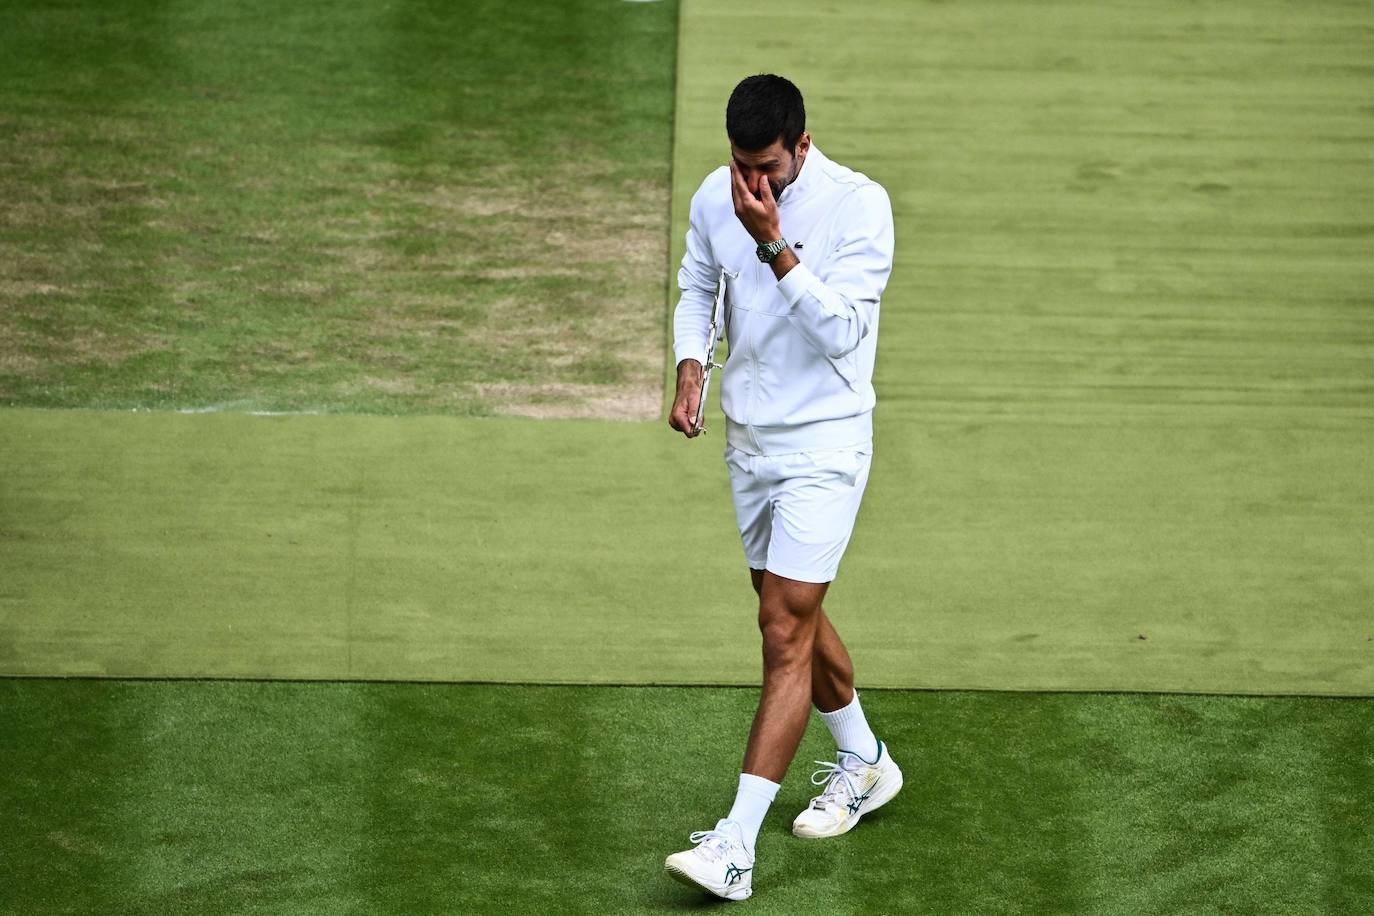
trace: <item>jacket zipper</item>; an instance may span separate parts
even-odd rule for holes
[[[757,392],[759,385],[759,366],[754,338],[754,328],[756,311],[749,311],[748,349],[751,363],[749,404],[746,423],[749,437],[757,449],[759,445],[754,430],[756,414]],[[759,286],[756,281],[755,287]]]

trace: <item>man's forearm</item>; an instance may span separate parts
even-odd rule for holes
[[[682,289],[682,294],[673,316],[673,351],[679,366],[689,358],[701,363],[706,356],[709,342],[709,328],[715,303],[714,292],[694,288]]]
[[[778,282],[778,291],[789,306],[794,326],[828,357],[839,358],[855,349],[869,332],[872,321],[872,307],[877,301],[877,292],[869,299],[851,300],[826,285],[803,266]]]
[[[680,392],[685,384],[692,385],[699,385],[704,371],[703,364],[694,358],[687,358],[678,363],[677,370],[677,384]]]

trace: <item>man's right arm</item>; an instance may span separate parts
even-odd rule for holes
[[[689,439],[701,434],[699,430],[694,430],[694,422],[698,405],[700,401],[702,378],[704,370],[701,362],[689,358],[681,361],[677,367],[677,379],[675,399],[669,417],[669,426],[673,429],[681,432]]]
[[[709,342],[709,328],[715,305],[719,271],[706,234],[706,228],[698,193],[692,200],[684,257],[678,275],[678,283],[681,293],[674,315],[674,351],[677,368],[677,388],[669,419],[669,426],[690,438],[697,434],[692,432],[693,421],[699,401],[701,380]]]

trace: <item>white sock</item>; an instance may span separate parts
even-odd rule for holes
[[[861,708],[858,691],[855,689],[852,701],[846,707],[830,712],[820,711],[820,716],[832,734],[839,749],[853,753],[867,762],[876,762],[879,748],[877,739],[867,722]]]
[[[752,854],[763,819],[780,788],[779,784],[751,774],[741,773],[736,798],[727,818],[736,822],[740,825],[747,850]]]

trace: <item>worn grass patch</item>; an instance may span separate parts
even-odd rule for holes
[[[657,412],[661,383],[675,9],[673,4],[524,3],[517,18],[504,4],[419,2],[335,6],[130,2],[25,11],[0,40],[0,403],[8,405],[395,412],[645,417]]]

